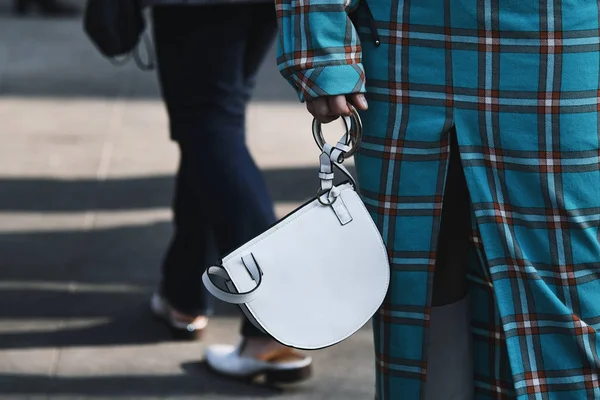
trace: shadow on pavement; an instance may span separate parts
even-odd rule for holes
[[[31,396],[52,393],[58,393],[62,396],[115,396],[121,398],[131,398],[139,396],[149,396],[153,398],[172,398],[179,396],[199,395],[204,396],[234,396],[264,398],[272,397],[282,393],[282,389],[261,384],[253,384],[237,382],[233,384],[228,380],[213,374],[202,364],[182,364],[183,373],[176,375],[167,375],[159,376],[153,375],[78,377],[52,377],[41,375],[34,375],[0,374],[0,394],[21,395]],[[293,393],[294,388],[286,388],[285,393]]]
[[[36,350],[157,344],[171,340],[168,329],[152,317],[148,308],[148,301],[159,280],[160,264],[171,233],[171,221],[163,220],[155,223],[142,222],[119,227],[103,227],[102,223],[90,230],[62,227],[58,230],[31,230],[8,232],[0,232],[0,350],[32,350],[34,355]],[[54,377],[26,373],[0,373],[0,398],[69,397],[172,398],[177,395],[188,396],[266,398],[280,393],[267,388],[235,383],[206,374],[203,365],[184,365],[186,373],[178,375],[162,374],[135,376]],[[130,210],[169,207],[171,199],[173,176],[162,175],[145,178],[117,179],[99,183],[93,180],[63,180],[28,178],[0,178],[0,212],[26,212],[37,213],[109,210]],[[313,192],[316,181],[314,168],[301,168],[293,171],[275,170],[265,172],[275,198],[279,201],[302,201]],[[240,313],[235,306],[216,303],[216,315],[238,317]]]
[[[20,321],[39,320],[100,320],[85,326],[64,326],[58,329],[0,331],[0,349],[87,346],[154,343],[170,339],[166,328],[152,318],[148,309],[148,301],[159,280],[161,262],[171,234],[171,222],[164,219],[153,223],[140,223],[115,227],[102,227],[102,222],[92,230],[83,230],[78,226],[72,229],[13,232],[0,232],[0,319],[13,320],[17,329]],[[117,179],[100,182],[92,180],[65,180],[26,178],[0,178],[0,212],[27,212],[31,213],[134,210],[170,207],[173,184],[173,176],[158,176]],[[317,183],[315,167],[283,169],[264,171],[275,201],[301,202],[311,197]],[[215,305],[217,315],[240,316],[237,307],[218,302]]]
[[[108,351],[120,351],[118,345],[148,345],[172,341],[167,328],[153,317],[148,308],[148,300],[158,280],[160,261],[170,233],[170,222],[81,231],[0,233],[0,350],[25,350],[58,349],[112,346]],[[201,362],[181,365],[183,372],[179,374],[124,375],[79,377],[49,376],[41,374],[0,373],[0,397],[7,398],[63,396],[67,397],[172,398],[183,396],[266,398],[282,393],[279,389],[261,385],[233,382],[209,373]],[[217,315],[241,316],[237,307],[218,302],[215,307]],[[37,357],[33,354],[19,357]]]
[[[14,178],[0,177],[0,211],[65,212],[88,211],[86,210],[108,211],[158,208],[160,207],[170,207],[174,181],[172,174],[146,177],[120,178],[99,182],[92,179],[78,179],[70,180],[39,178]],[[263,171],[274,202],[302,202],[314,196],[318,184],[317,167],[286,169],[270,169]],[[348,167],[352,174],[356,176],[354,168]]]
[[[0,333],[0,349],[37,348],[147,344],[171,340],[167,328],[152,316],[148,307],[149,299],[159,280],[160,264],[172,230],[169,222],[84,231],[80,230],[0,233],[0,315],[4,328]],[[240,316],[237,307],[218,302],[215,306],[216,315]],[[67,321],[66,325],[58,326],[47,323],[39,329],[26,326],[33,320]],[[91,322],[70,326],[69,319]]]

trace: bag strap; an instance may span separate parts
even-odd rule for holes
[[[152,41],[146,32],[142,32],[140,41],[131,52],[125,55],[121,58],[115,57],[107,57],[112,64],[116,66],[123,66],[133,59],[136,65],[140,70],[145,71],[155,70],[156,66],[156,56]],[[143,44],[146,49],[146,53],[147,57],[145,61],[142,58],[140,48]]]
[[[143,71],[149,71],[155,69],[156,59],[155,51],[153,47],[152,41],[146,31],[141,36],[141,41],[136,47],[133,52],[133,58],[135,62],[139,69]],[[140,53],[140,47],[142,43],[146,49],[147,61],[142,60]]]
[[[345,158],[345,154],[350,150],[350,146],[347,144],[348,140],[348,134],[345,134],[335,146],[332,146],[326,143],[324,144],[322,153],[320,157],[320,164],[319,177],[321,181],[321,191],[323,192],[329,190],[333,187],[333,180],[335,176],[332,167],[334,166],[342,172],[356,188],[357,184],[354,178],[345,166],[342,165]]]
[[[227,303],[238,304],[248,303],[255,299],[258,290],[262,282],[262,277],[263,273],[258,264],[253,254],[251,253],[242,257],[242,261],[252,278],[256,282],[256,286],[251,290],[240,294],[235,287],[227,271],[222,266],[212,266],[207,269],[202,276],[202,280],[205,286],[210,293],[217,298]],[[217,276],[225,280],[228,292],[216,286],[213,280],[212,276]]]
[[[351,147],[347,144],[350,140],[347,133],[334,147],[326,143],[323,146],[323,150],[320,156],[320,167],[319,171],[320,187],[317,193],[317,198],[322,205],[333,205],[340,193],[340,189],[333,183],[335,176],[333,167],[337,168],[347,177],[355,189],[357,186],[357,182],[345,166],[342,165],[346,155]]]
[[[317,193],[317,197],[321,203],[325,205],[332,204],[339,193],[333,183],[335,176],[333,167],[339,169],[349,180],[354,187],[357,188],[357,182],[347,169],[342,164],[345,159],[351,157],[358,149],[362,140],[362,123],[359,115],[356,109],[350,104],[347,104],[351,111],[351,115],[342,117],[341,119],[345,126],[345,133],[339,141],[333,146],[327,143],[323,136],[321,124],[317,119],[313,119],[313,136],[318,146],[322,152],[319,159],[320,167],[319,171],[320,187]],[[327,196],[326,202],[321,198]]]

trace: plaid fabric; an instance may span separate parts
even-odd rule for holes
[[[229,5],[231,6],[243,4],[261,4],[267,3],[272,4],[272,0],[141,0],[142,7],[165,6],[175,6],[179,5],[194,6],[200,6]]]
[[[278,53],[279,51],[278,63],[281,73],[297,90],[301,101],[321,96],[365,91],[360,42],[357,33],[346,14],[357,6],[357,0],[346,1],[342,0],[276,0],[276,9],[279,27]],[[316,31],[317,35],[312,34]]]
[[[598,2],[555,0],[522,1],[462,0],[369,0],[382,44],[376,48],[365,14],[360,8],[355,31],[346,15],[349,5],[340,0],[278,0],[281,70],[304,98],[363,90],[361,81],[366,77],[370,110],[363,115],[366,136],[356,161],[363,198],[378,225],[389,250],[392,268],[392,284],[386,301],[374,322],[377,369],[377,397],[382,400],[422,399],[426,368],[429,307],[449,147],[448,133],[455,126],[471,199],[474,220],[473,253],[469,277],[473,311],[472,328],[476,355],[474,376],[477,399],[600,399],[600,136],[600,51]]]

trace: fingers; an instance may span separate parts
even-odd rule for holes
[[[329,107],[328,99],[324,97],[323,98],[319,98],[314,101],[314,108],[315,114],[318,118],[325,119],[332,117],[330,108]]]
[[[343,95],[321,97],[307,102],[307,109],[320,123],[328,123],[342,116],[350,116],[351,112],[348,103],[347,97]]]
[[[329,103],[329,98],[325,97],[321,97],[307,102],[307,109],[319,122],[324,123],[328,123],[333,121],[338,118],[339,115],[334,114],[331,110]]]
[[[350,108],[348,106],[347,100],[346,96],[340,95],[338,96],[332,96],[327,98],[330,112],[330,114],[337,117],[342,116],[350,116],[351,114]]]
[[[368,109],[368,103],[364,94],[360,93],[356,93],[348,96],[340,95],[316,98],[307,102],[307,109],[320,123],[328,123],[336,119],[341,116],[349,116],[352,114],[348,103],[352,104],[357,110],[364,111]]]
[[[358,93],[350,96],[349,95],[349,100],[352,105],[358,110],[362,111],[366,111],[368,108],[368,103],[364,94],[360,93]]]

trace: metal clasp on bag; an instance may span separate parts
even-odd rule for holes
[[[362,140],[363,130],[362,122],[356,109],[350,104],[348,104],[351,111],[351,116],[345,116],[341,118],[345,126],[346,132],[343,139],[346,145],[351,147],[349,151],[343,153],[343,158],[346,159],[352,157],[358,149]],[[320,150],[324,151],[326,144],[322,130],[322,125],[318,120],[313,119],[312,129],[314,138]],[[337,162],[343,162],[343,159]]]
[[[317,199],[322,205],[326,206],[330,206],[334,204],[337,199],[337,196],[333,195],[329,195],[331,194],[331,190],[330,189],[324,190],[320,188],[319,188],[317,192]],[[326,198],[327,199],[326,201],[323,199],[325,194],[328,194]]]
[[[363,132],[362,122],[357,111],[353,106],[349,104],[351,115],[342,117],[346,132],[337,144],[334,146],[327,144],[323,136],[322,127],[321,123],[314,118],[312,127],[314,139],[321,151],[319,177],[321,181],[321,186],[317,192],[317,198],[320,203],[325,206],[332,205],[337,199],[339,192],[333,184],[334,174],[333,167],[335,166],[347,176],[355,187],[355,181],[346,168],[341,165],[346,159],[354,155],[358,149],[362,140]]]

